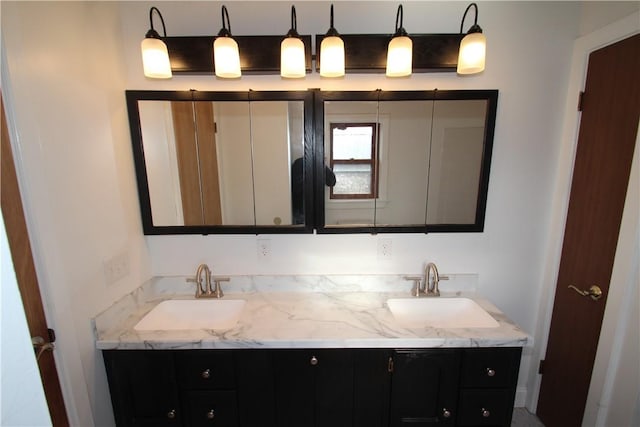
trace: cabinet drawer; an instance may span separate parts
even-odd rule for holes
[[[237,400],[235,391],[192,391],[185,394],[184,406],[189,426],[197,427],[202,426],[229,427],[238,427],[237,404]]]
[[[508,390],[493,389],[495,390],[462,390],[458,416],[458,425],[465,426],[506,426],[510,416],[512,409],[510,394]]]
[[[182,388],[189,389],[204,389],[208,390],[235,389],[235,378],[233,356],[232,352],[226,351],[199,351],[195,352],[176,353],[176,364],[178,371],[178,380]]]
[[[485,387],[489,388],[510,387],[517,381],[517,376],[519,367],[521,350],[520,348],[506,348],[502,349],[489,348],[485,349],[468,349],[463,351],[462,366],[462,387]]]

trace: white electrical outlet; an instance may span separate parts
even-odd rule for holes
[[[130,263],[127,250],[122,251],[111,258],[103,262],[103,266],[105,279],[107,285],[113,284],[122,279],[130,274]]]
[[[257,242],[257,255],[259,259],[264,259],[262,260],[270,259],[271,255],[271,241],[268,239],[258,239]]]
[[[392,258],[392,239],[388,238],[383,238],[378,240],[378,246],[377,251],[378,255],[378,259],[383,260],[387,260]]]

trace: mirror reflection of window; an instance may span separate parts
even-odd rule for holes
[[[331,187],[330,198],[335,199],[372,199],[377,197],[378,183],[378,178],[376,162],[377,156],[377,132],[375,123],[331,123],[331,149],[330,166],[336,178],[336,185]]]

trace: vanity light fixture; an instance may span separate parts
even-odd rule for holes
[[[167,79],[172,77],[172,72],[170,64],[167,46],[153,26],[153,12],[155,11],[160,18],[162,24],[164,36],[166,39],[166,27],[162,16],[159,10],[155,7],[151,7],[149,14],[150,28],[141,44],[144,75],[150,78]]]
[[[306,76],[305,57],[305,46],[297,31],[297,23],[295,6],[291,6],[291,28],[281,43],[281,69],[280,67],[281,76],[287,78],[302,78]]]
[[[476,3],[471,3],[465,10],[460,27],[460,34],[463,34],[463,27],[466,16],[472,6],[475,10],[475,16],[474,23],[460,43],[459,53],[457,67],[457,73],[463,75],[479,73],[483,71],[485,67],[486,41],[486,37],[483,35],[481,27],[477,25],[478,9]]]
[[[330,10],[330,27],[321,43],[320,54],[320,73],[321,77],[341,77],[345,75],[345,52],[344,43],[336,29],[334,27],[334,14],[333,3]]]
[[[412,33],[410,38],[403,26],[403,5],[398,7],[394,34],[339,34],[333,26],[333,4],[331,8],[331,24],[328,33],[315,36],[315,69],[323,77],[340,77],[347,73],[385,73],[389,77],[409,76],[413,73],[440,72],[456,72],[460,75],[478,73],[484,70],[486,43],[482,30],[477,24],[478,8],[475,2],[465,9],[459,32],[436,34]],[[275,35],[249,35],[232,37],[229,16],[226,7],[222,5],[222,28],[217,36],[184,36],[160,37],[152,27],[144,43],[155,42],[166,44],[170,61],[166,74],[152,76],[168,78],[171,74],[211,75],[213,64],[216,77],[237,78],[244,74],[279,74],[286,78],[302,78],[312,70],[311,36],[297,34],[297,20],[295,6],[291,8],[291,28],[286,37]],[[467,35],[462,32],[467,14],[471,8],[475,9],[475,20]],[[154,9],[160,15],[156,8],[151,8],[150,19]],[[145,58],[145,75],[148,75]]]
[[[413,56],[412,42],[402,25],[403,19],[403,7],[399,4],[396,17],[395,33],[392,39],[389,43],[387,53],[387,60],[386,73],[387,77],[399,77],[410,76],[412,72],[412,54]]]
[[[222,78],[239,78],[241,75],[239,51],[237,42],[232,38],[230,22],[227,8],[223,4],[222,9],[222,28],[219,32],[213,44],[214,55],[214,67],[216,76]]]

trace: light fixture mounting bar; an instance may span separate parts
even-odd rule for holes
[[[211,59],[213,54],[213,42],[216,36],[176,36],[163,38],[167,46],[172,70],[176,74],[209,75],[214,74],[214,66]],[[238,43],[240,58],[240,65],[243,74],[280,74],[280,45],[284,36],[279,35],[255,36],[234,36],[234,40]],[[308,73],[312,71],[311,44],[311,35],[300,35],[305,47],[305,67]]]
[[[413,73],[440,72],[455,72],[457,66],[459,46],[464,34],[413,34],[409,35],[413,42]],[[387,53],[387,47],[393,35],[383,34],[355,34],[349,35],[341,34],[345,47],[345,71],[355,73],[384,73],[386,69]],[[325,35],[315,35],[316,58],[320,58],[319,47]],[[315,65],[316,71],[320,70],[320,64],[318,60]]]

